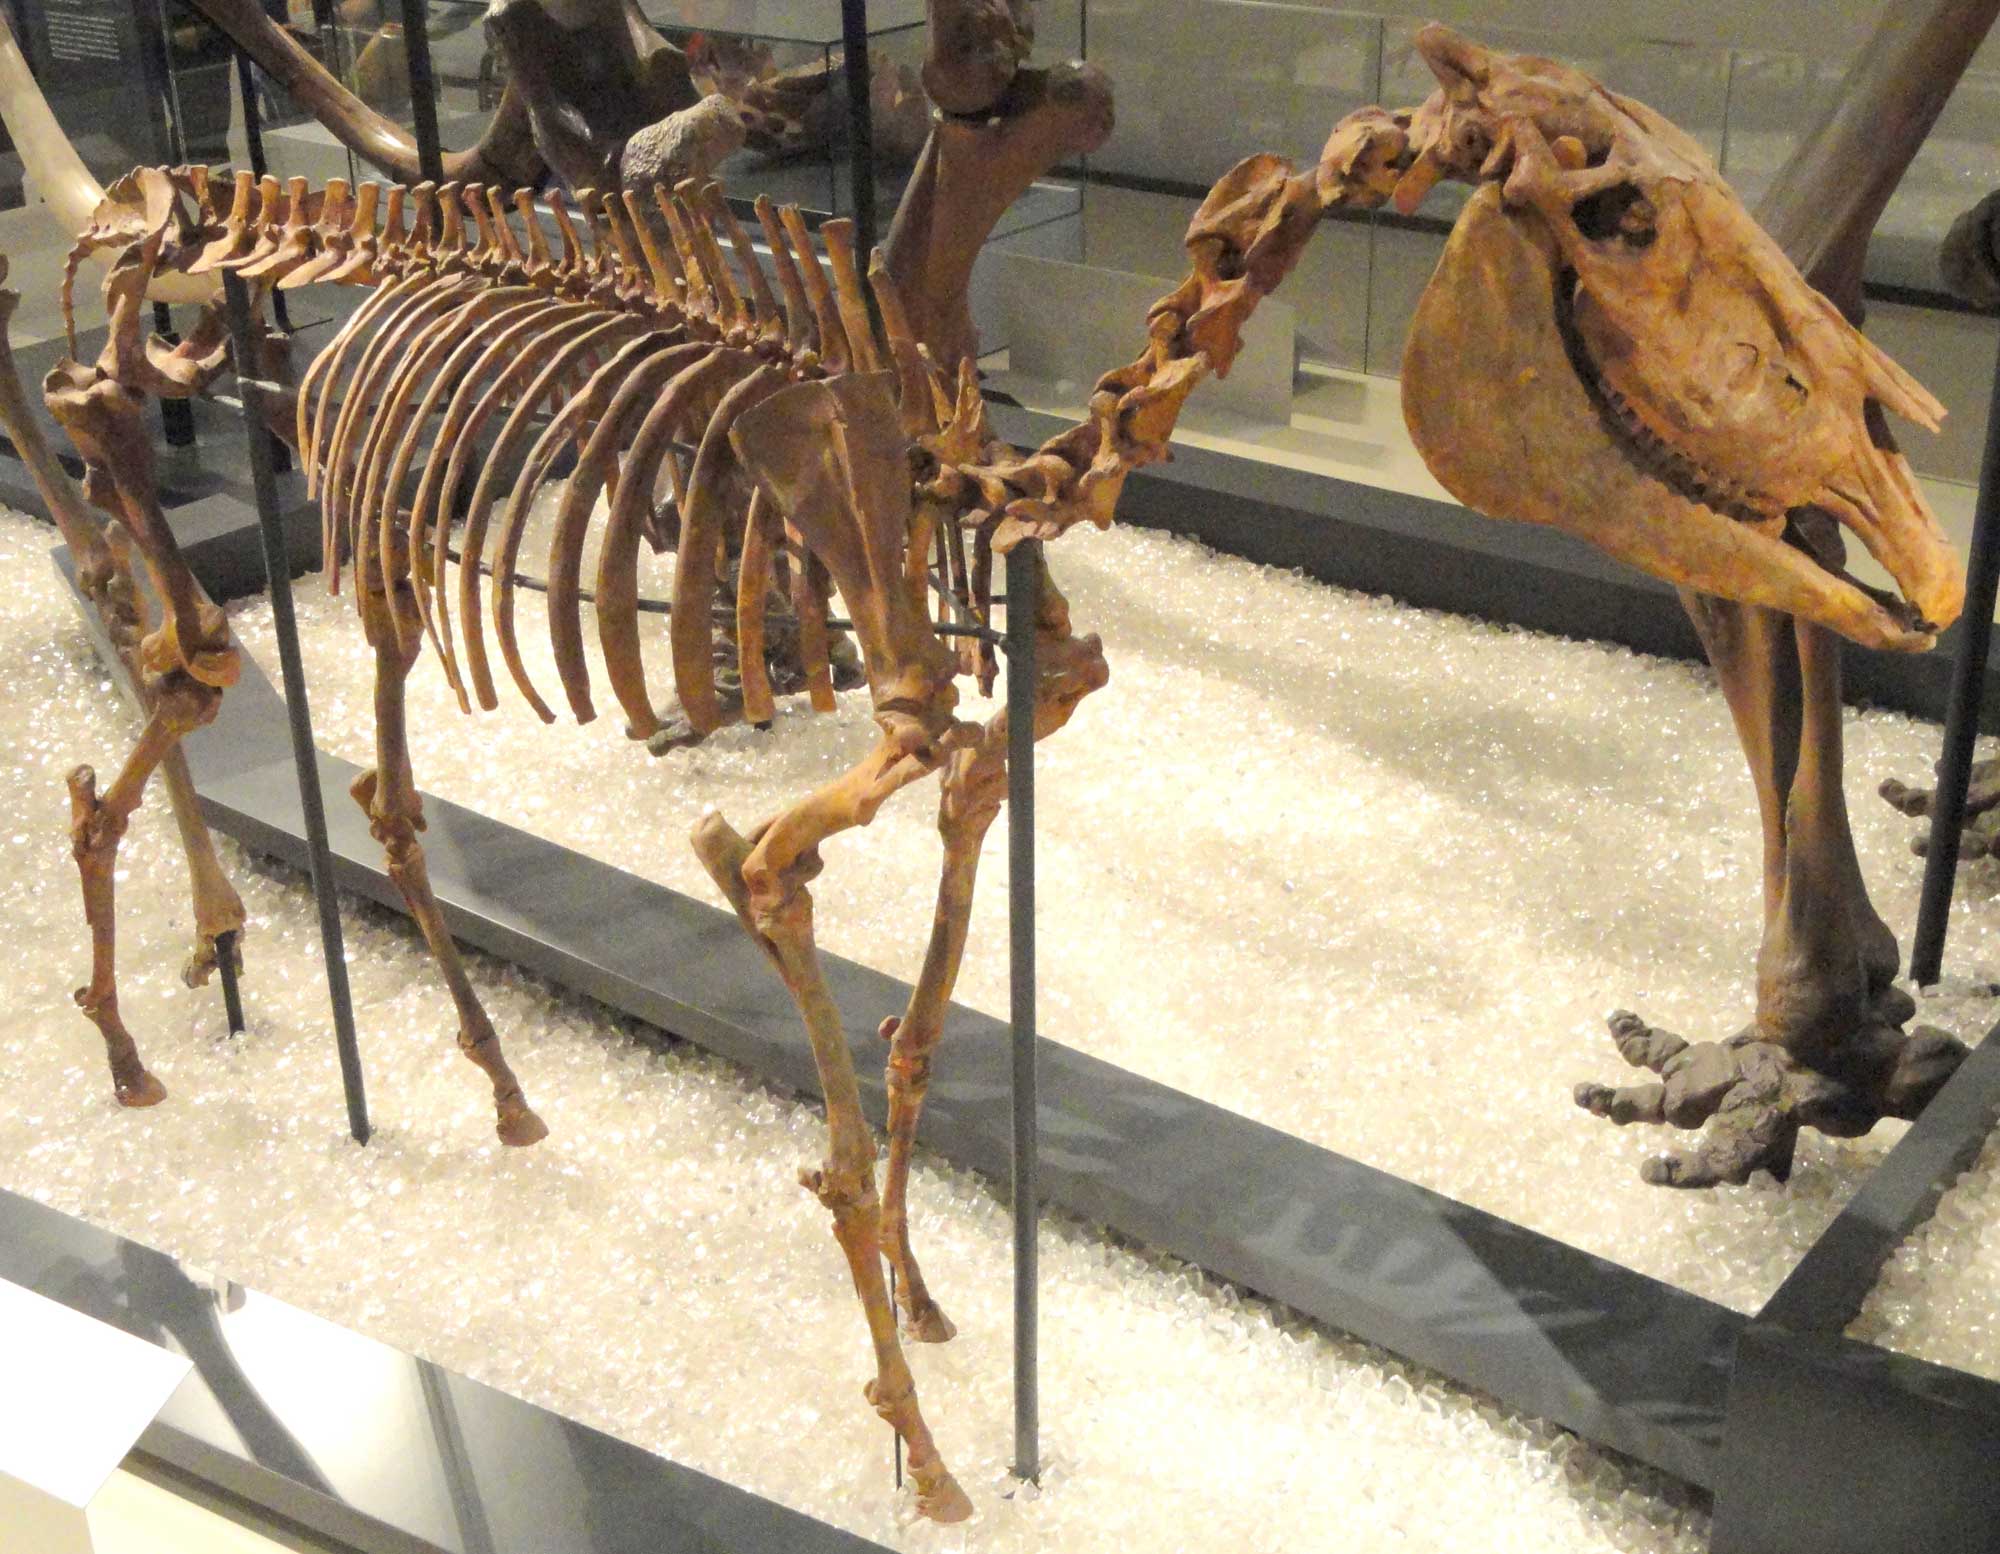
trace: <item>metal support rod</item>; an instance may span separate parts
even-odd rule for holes
[[[875,174],[872,134],[872,112],[866,0],[841,0],[844,78],[849,99],[849,167],[856,245],[864,271],[876,243]]]
[[[185,129],[170,57],[165,17],[160,0],[137,0],[134,9],[153,140],[161,161],[169,166],[188,162]],[[192,408],[185,400],[160,399],[160,411],[164,440],[170,447],[189,447],[196,441]],[[170,310],[164,303],[153,304],[154,328],[171,342],[175,341]]]
[[[401,0],[406,56],[412,102],[412,126],[417,145],[420,168],[425,179],[437,184],[444,180],[437,118],[435,84],[428,33],[428,0]]]
[[[1954,891],[1974,745],[1978,733],[2000,567],[2000,360],[1997,356],[1970,555],[1958,653],[1953,669],[1942,750],[1936,777],[1918,922],[1911,949],[1910,976],[1920,986],[1938,981]]]
[[[1018,543],[1006,556],[1006,621],[1008,742],[1008,813],[1012,1075],[1012,1117],[1011,1196],[1014,1238],[1014,1474],[1024,1481],[1035,1481],[1039,1473],[1037,1230],[1038,1226],[1034,758],[1037,679],[1036,641],[1041,555],[1039,542]]]
[[[171,447],[188,447],[195,443],[195,424],[190,400],[161,397],[159,401],[164,440]],[[170,309],[166,303],[153,302],[154,330],[170,345],[179,343],[179,336],[175,333]]]
[[[268,161],[262,133],[261,116],[254,65],[248,53],[239,46],[234,49],[238,87],[250,170],[260,180],[268,173]],[[271,292],[274,318],[281,328],[290,333],[291,327],[285,293],[275,290]],[[284,468],[283,461],[275,467]]]
[[[247,1027],[242,1005],[236,960],[236,949],[239,939],[239,931],[231,931],[215,937],[215,950],[229,1033],[232,1036],[242,1034]]]
[[[344,945],[292,596],[288,546],[282,523],[264,411],[268,386],[243,369],[256,360],[247,285],[233,272],[223,273],[233,360],[236,364],[277,641],[314,897],[317,907],[340,1066],[352,1137],[363,1144],[371,1134],[344,955]]]

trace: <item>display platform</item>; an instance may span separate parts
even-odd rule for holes
[[[1169,553],[1182,553],[1207,569],[1197,579],[1203,586],[1194,596],[1213,601],[1228,594],[1226,587],[1218,595],[1216,569],[1220,568],[1226,580],[1229,570],[1237,564],[1218,561],[1214,558],[1201,557],[1189,547],[1172,545],[1155,537],[1139,535],[1131,537],[1133,543],[1164,546]],[[329,708],[324,689],[327,678],[315,667],[315,695],[325,742],[335,742],[328,732],[346,722],[338,699]],[[466,752],[475,754],[479,764],[490,772],[497,768],[492,759],[494,754],[493,743],[487,736],[492,732],[503,728],[512,720],[496,719],[487,721],[478,728],[479,739],[465,746]],[[1446,1313],[1446,1320],[1439,1325],[1449,1328],[1456,1323],[1467,1339],[1490,1338],[1490,1333],[1482,1332],[1482,1321],[1476,1314],[1476,1306],[1471,1314],[1465,1309]],[[1628,1308],[1624,1314],[1625,1322],[1622,1332],[1616,1335],[1623,1347],[1634,1353],[1641,1352],[1645,1346],[1637,1340],[1645,1333],[1646,1321],[1643,1316],[1637,1316]],[[624,803],[624,796],[619,793],[616,782],[605,783],[607,790],[607,809],[596,811],[600,830],[602,825],[602,817],[608,813],[630,816],[648,812],[645,808]],[[965,1022],[961,1020],[954,1026],[954,1035],[962,1036],[960,1041],[948,1046],[943,1071],[948,1077],[952,1072],[952,1059],[954,1046],[958,1047],[960,1063],[964,1063],[966,1058],[974,1058],[976,1065],[976,1053],[980,1044],[977,1040],[977,1032],[971,1033],[973,1038],[970,1042],[963,1039],[963,1027]],[[1152,562],[1156,568],[1162,557],[1148,557],[1143,552],[1136,556],[1128,554],[1114,558],[1116,562],[1112,569],[1114,573],[1126,577],[1148,571],[1147,563]],[[342,618],[346,607],[343,603],[335,602],[329,607],[334,612],[324,617],[322,624],[330,638],[337,637],[343,641],[352,630],[352,623]],[[1393,1256],[1382,1260],[1376,1271],[1378,1277],[1389,1277],[1403,1286],[1402,1299],[1408,1302],[1411,1271],[1407,1264],[1401,1268],[1396,1267],[1397,1258]],[[1545,1327],[1551,1334],[1573,1324],[1577,1313],[1555,1308],[1543,1313]],[[1662,1396],[1651,1409],[1660,1418],[1655,1422],[1666,1422],[1670,1429],[1676,1428],[1686,1430],[1690,1428],[1689,1421],[1682,1419],[1672,1419],[1674,1408],[1667,1405],[1666,1399]],[[1075,603],[1082,605],[1088,598],[1086,587],[1079,579],[1077,568],[1071,568],[1069,572],[1058,572],[1065,578]],[[471,726],[459,720],[454,711],[445,726],[431,731],[438,733],[448,733],[455,728],[462,736],[472,732]],[[495,871],[495,879],[502,877],[506,872],[507,855],[482,854]],[[302,601],[306,606],[306,613],[310,622],[313,618],[317,606],[316,591],[309,589],[302,591]],[[1888,1220],[1882,1218],[1879,1212],[1881,1204],[1856,1205],[1865,1208],[1865,1217],[1870,1223],[1887,1224]],[[1337,1225],[1335,1247],[1340,1248],[1339,1236],[1353,1231],[1352,1215],[1346,1215],[1347,1223],[1341,1224],[1337,1220],[1327,1222],[1331,1225]],[[576,790],[574,773],[565,776],[558,773],[551,776],[559,791],[566,782],[572,796]],[[1698,1372],[1701,1368],[1687,1366],[1685,1346],[1678,1353],[1669,1349],[1669,1359],[1678,1359],[1680,1370],[1685,1373],[1691,1370]],[[639,758],[639,771],[648,775],[657,783],[662,775],[658,767]],[[1924,1202],[1908,1202],[1900,1212],[1910,1217],[1914,1217],[1922,1212]],[[1798,1184],[1796,1180],[1793,1187],[1782,1192],[1773,1190],[1766,1194],[1767,1197],[1789,1198],[1795,1195]],[[256,635],[253,622],[247,616],[239,621],[239,626],[245,629],[254,644]],[[634,827],[638,837],[650,840],[660,834],[655,829]],[[568,807],[570,813],[589,823],[589,815],[575,806],[573,798]],[[1639,1189],[1641,1196],[1650,1204],[1657,1206],[1663,1201],[1655,1195],[1643,1189]],[[420,747],[417,755],[419,772],[426,774],[425,753]],[[1428,1275],[1434,1286],[1442,1270],[1433,1268],[1420,1271]],[[314,643],[319,627],[308,625],[308,643]],[[567,734],[573,740],[578,738],[577,731],[570,729],[559,729],[552,732],[559,734]],[[1719,1382],[1721,1375],[1721,1369],[1712,1365],[1708,1368],[1713,1374],[1713,1379]],[[1503,1282],[1508,1271],[1496,1266],[1495,1277]],[[797,736],[801,731],[796,726],[785,729],[786,736]],[[742,809],[752,801],[746,798],[736,802],[733,807]],[[616,770],[609,764],[600,765],[600,778],[604,773]],[[1523,1233],[1513,1227],[1507,1228],[1513,1230],[1516,1244],[1520,1243]],[[433,838],[437,833],[437,810],[433,810]],[[536,1093],[536,1085],[532,1075],[527,1074],[531,1092]],[[1240,568],[1236,569],[1246,575],[1256,576],[1255,569]],[[836,875],[840,866],[836,863],[834,869],[829,872],[828,878],[830,882]],[[1065,1138],[1063,1130],[1059,1127],[1054,1130],[1054,1138]],[[1876,1180],[1869,1183],[1869,1191],[1873,1190],[1882,1179],[1879,1175]],[[870,840],[879,842],[880,827],[871,835]],[[337,653],[341,645],[341,641],[331,641],[330,645]],[[1089,623],[1091,616],[1079,610],[1080,618]],[[445,828],[447,836],[453,833],[455,827],[448,823]],[[1052,753],[1061,747],[1059,742],[1046,748]],[[629,763],[633,758],[633,752],[626,751],[624,759]],[[780,1005],[780,1020],[790,1012]],[[1163,596],[1172,597],[1174,592],[1169,589],[1162,589]],[[1677,1205],[1692,1200],[1664,1200]],[[862,1018],[857,1015],[851,1023],[862,1025]],[[528,637],[529,642],[535,642],[531,627]],[[658,809],[669,807],[656,802],[653,808]],[[1128,661],[1136,655],[1129,651],[1126,656]],[[1626,655],[1608,655],[1622,660]],[[870,1024],[874,1015],[870,1014],[865,1017]],[[1532,642],[1533,639],[1518,638],[1518,634],[1513,634],[1520,640]],[[1583,1121],[1572,1114],[1571,1119],[1577,1122]],[[1428,1316],[1436,1318],[1437,1312],[1428,1312]],[[826,921],[833,921],[830,909]],[[309,646],[309,652],[317,656],[317,652]],[[1893,1240],[1894,1230],[1886,1232]],[[1887,1247],[1886,1242],[1880,1250],[1886,1253]],[[1251,1202],[1257,1202],[1256,1196],[1252,1193]],[[878,874],[877,887],[883,883]],[[1463,1211],[1468,1217],[1475,1211]],[[523,861],[516,855],[515,860],[517,864]],[[1293,580],[1293,586],[1304,586]],[[1255,637],[1253,632],[1251,640],[1264,640]],[[502,1021],[503,1030],[510,1028]],[[699,753],[705,755],[715,753],[711,751]],[[895,882],[891,880],[887,882],[892,888]],[[1562,646],[1559,644],[1545,644],[1545,646]],[[1839,1230],[1840,1222],[1836,1222],[1835,1229]],[[336,698],[342,693],[336,688]],[[1501,634],[1486,633],[1485,635],[1496,636]],[[370,1022],[364,1019],[364,1028]],[[1496,1241],[1493,1246],[1498,1247],[1501,1243]],[[1118,683],[1114,674],[1114,687]],[[893,887],[888,893],[894,896]],[[1700,690],[1697,683],[1692,688]],[[1682,671],[1670,671],[1680,675]],[[334,684],[338,687],[338,677]],[[546,802],[546,792],[542,801]],[[1447,1284],[1439,1288],[1449,1288]],[[1316,590],[1322,594],[1327,591]],[[1464,623],[1455,623],[1462,627]],[[1990,1082],[1990,1075],[1985,1082]],[[1227,1158],[1226,1151],[1222,1158]],[[1402,1256],[1407,1257],[1407,1250]],[[698,765],[699,756],[695,759]]]
[[[173,1095],[146,1115],[114,1105],[89,1030],[66,1004],[80,938],[60,821],[61,775],[83,750],[103,760],[134,724],[107,690],[71,606],[47,582],[46,531],[10,518],[0,548],[0,627],[28,666],[5,713],[22,791],[49,793],[59,817],[6,849],[5,913],[19,956],[0,1064],[17,1105],[0,1117],[0,1164],[12,1187],[376,1338],[877,1541],[912,1549],[1240,1548],[1246,1525],[1287,1549],[1451,1546],[1695,1551],[1706,1521],[1697,1493],[1158,1254],[1054,1216],[1043,1234],[1042,1396],[1048,1469],[1037,1497],[1008,1496],[1009,1221],[989,1187],[927,1153],[912,1190],[920,1246],[961,1337],[913,1358],[942,1443],[981,1512],[970,1530],[903,1527],[890,1483],[889,1437],[858,1402],[866,1348],[843,1266],[795,1171],[824,1148],[817,1110],[527,974],[475,955],[473,976],[557,1132],[532,1152],[503,1151],[451,1037],[449,1008],[402,919],[349,902],[349,946],[379,1132],[366,1150],[346,1139],[309,897],[294,872],[223,844],[252,916],[249,1036],[220,1040],[213,990],[191,995],[177,981],[186,913],[170,831],[148,809],[122,861],[124,1008]],[[1382,1264],[1406,1293],[1423,1268]]]

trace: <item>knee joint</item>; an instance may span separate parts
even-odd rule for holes
[[[874,1206],[876,1200],[872,1180],[865,1170],[828,1166],[800,1171],[800,1183],[818,1199],[838,1220]]]

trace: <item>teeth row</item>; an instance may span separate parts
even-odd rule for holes
[[[1757,492],[1706,469],[1660,437],[1642,419],[1626,398],[1600,374],[1597,379],[1599,390],[1626,435],[1668,481],[1689,491],[1710,507],[1739,520],[1759,522],[1767,515],[1759,508],[1771,505],[1760,501]]]

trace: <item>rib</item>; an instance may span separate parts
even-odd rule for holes
[[[683,713],[696,733],[707,734],[721,725],[713,678],[711,613],[716,584],[716,558],[725,510],[719,486],[735,456],[727,437],[736,418],[784,383],[784,373],[766,363],[729,389],[706,425],[683,504],[669,628],[675,684]]]
[[[738,568],[738,581],[735,613],[738,667],[744,719],[759,728],[768,727],[775,718],[775,705],[765,660],[765,621],[767,593],[771,584],[775,513],[762,486],[754,487],[745,522]]]
[[[354,537],[344,523],[350,509],[352,452],[360,424],[381,379],[399,357],[410,335],[433,321],[441,313],[449,315],[478,294],[467,276],[444,277],[438,288],[418,294],[384,322],[360,360],[345,397],[326,459],[326,476],[320,498],[334,528],[352,544]]]
[[[623,379],[589,437],[566,484],[551,537],[547,574],[549,631],[559,677],[577,722],[589,722],[596,716],[590,697],[580,614],[579,589],[583,546],[592,509],[624,439],[625,426],[661,382],[719,349],[707,343],[685,343],[648,357]],[[629,463],[619,495],[635,491],[648,498],[650,483],[639,478],[639,471]]]
[[[467,668],[479,706],[490,711],[499,704],[486,654],[480,607],[480,585],[489,512],[501,489],[503,473],[533,425],[536,406],[592,346],[644,325],[629,316],[615,315],[593,323],[588,317],[579,321],[579,331],[563,340],[520,397],[482,465],[466,515],[459,574],[459,610]],[[499,403],[520,371],[527,371],[535,358],[524,352],[525,358],[492,385],[454,451],[443,490],[456,490],[464,472],[464,462],[478,426]]]
[[[411,512],[412,534],[422,535],[429,524],[428,554],[433,558],[428,587],[445,675],[466,712],[471,708],[458,668],[444,582],[451,511],[443,496],[458,491],[478,436],[492,412],[505,402],[514,385],[523,383],[543,358],[577,334],[606,322],[604,313],[591,304],[553,301],[553,310],[527,317],[498,334],[459,384],[428,455]],[[500,378],[482,393],[480,385],[499,368]]]
[[[532,499],[563,444],[582,438],[584,426],[602,412],[615,387],[643,358],[674,343],[670,334],[652,331],[626,344],[589,379],[581,393],[569,400],[543,431],[529,455],[509,497],[494,566],[493,616],[495,632],[503,657],[522,696],[545,722],[554,722],[554,715],[533,685],[520,654],[514,620],[514,582],[520,545]]]
[[[511,287],[488,293],[462,314],[447,321],[453,326],[432,336],[401,371],[397,397],[380,417],[363,454],[358,484],[362,492],[356,515],[357,525],[379,524],[378,547],[383,556],[390,553],[400,494],[419,441],[440,401],[483,349],[491,333],[525,317],[534,318],[556,304],[535,288]],[[417,616],[441,654],[424,584],[428,562],[414,508],[405,530],[406,552],[413,577]],[[404,611],[394,613],[400,644],[407,651],[415,646]],[[415,387],[441,357],[443,361],[410,414],[402,413],[415,396]]]
[[[660,465],[665,460],[678,488],[679,474],[672,462],[674,440],[699,403],[752,366],[752,360],[743,353],[724,347],[686,367],[666,388],[639,428],[627,456],[625,479],[612,506],[601,545],[596,586],[599,635],[608,681],[627,719],[629,735],[637,740],[649,737],[660,727],[645,681],[637,618],[637,548]],[[676,567],[686,567],[689,559],[682,553]]]

